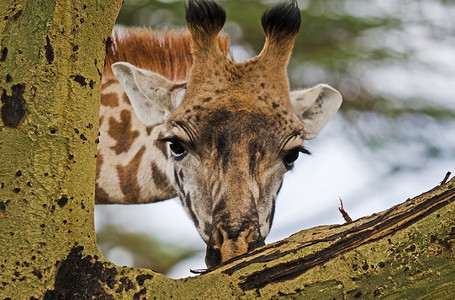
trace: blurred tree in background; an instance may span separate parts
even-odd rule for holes
[[[302,16],[302,25],[288,70],[292,89],[310,86],[324,81],[339,90],[345,99],[341,109],[340,133],[357,145],[359,155],[373,163],[380,163],[386,174],[394,174],[402,171],[423,168],[432,160],[445,159],[455,160],[455,97],[452,89],[455,85],[455,2],[447,0],[405,0],[401,1],[383,0],[364,1],[360,0],[298,0]],[[253,57],[263,48],[264,36],[260,22],[262,13],[278,1],[266,0],[217,0],[227,11],[227,22],[224,28],[231,37],[232,53],[235,60],[242,61]],[[118,26],[149,26],[155,29],[170,29],[185,27],[185,13],[183,0],[125,0],[117,21]],[[117,238],[104,236],[103,229],[98,233],[101,246]],[[190,252],[182,251],[182,257],[186,257]]]
[[[103,253],[107,253],[111,250],[111,256],[122,255],[127,251],[134,259],[128,264],[132,267],[148,268],[160,273],[166,273],[178,262],[193,255],[195,252],[193,249],[163,242],[153,238],[146,234],[133,232],[123,229],[118,226],[108,224],[102,227],[97,233],[97,242],[99,246],[99,250]]]

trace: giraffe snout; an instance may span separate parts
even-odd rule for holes
[[[220,263],[225,262],[237,256],[241,255],[258,247],[264,245],[264,240],[260,235],[258,227],[253,225],[242,226],[241,228],[247,228],[239,232],[227,229],[221,225],[216,225],[213,231],[212,237],[207,249],[206,262],[208,268],[212,267]]]

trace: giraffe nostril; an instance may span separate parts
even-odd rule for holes
[[[218,225],[216,228],[214,236],[214,248],[219,249],[221,249],[225,239],[225,235],[227,238],[227,233]]]
[[[254,238],[254,229],[252,226],[248,228],[246,232],[245,230],[243,237],[244,235],[244,239],[247,244],[251,242]]]

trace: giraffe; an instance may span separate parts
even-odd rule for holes
[[[309,153],[304,146],[304,141],[315,138],[340,107],[342,100],[340,93],[324,83],[314,87],[290,92],[286,69],[300,25],[300,13],[295,0],[275,5],[263,14],[262,23],[266,38],[265,44],[259,55],[245,62],[237,63],[228,55],[229,43],[221,31],[226,19],[225,11],[215,2],[208,0],[189,0],[186,10],[186,16],[189,32],[172,34],[191,51],[170,58],[158,68],[151,70],[139,61],[134,62],[134,52],[129,55],[115,55],[106,63],[117,79],[107,76],[103,86],[100,115],[100,139],[97,172],[97,203],[141,203],[159,201],[178,195],[186,211],[206,244],[206,266],[212,268],[262,245],[272,225],[276,198],[282,184],[284,174],[292,168],[300,153]],[[172,72],[164,71],[169,63],[181,70]],[[133,43],[126,43],[130,51],[135,51]],[[158,37],[161,46],[166,43]]]

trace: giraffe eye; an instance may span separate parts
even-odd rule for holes
[[[180,139],[174,137],[170,137],[157,140],[163,143],[167,143],[169,146],[170,151],[172,156],[175,160],[180,160],[184,158],[188,153],[188,149],[184,142],[183,143]]]
[[[300,151],[298,150],[300,149],[293,149],[289,151],[286,154],[283,159],[284,164],[287,169],[292,169],[293,165],[294,167],[294,162],[298,159]]]
[[[283,158],[283,162],[285,166],[288,170],[292,169],[294,165],[294,162],[298,159],[300,151],[301,152],[305,154],[311,154],[309,151],[302,147],[297,147],[299,148],[295,148],[288,151]]]
[[[168,142],[171,153],[171,154],[173,157],[173,158],[178,160],[182,159],[187,155],[188,151],[186,147],[178,140],[169,140]]]

